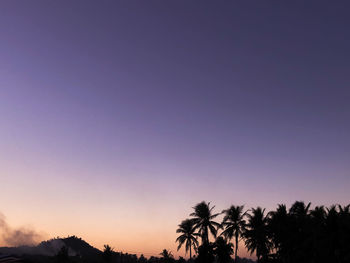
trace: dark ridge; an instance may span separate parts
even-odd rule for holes
[[[56,238],[41,242],[38,246],[29,246],[7,247],[0,247],[0,254],[15,255],[19,256],[28,255],[36,255],[53,256],[57,254],[62,247],[67,247],[69,256],[90,257],[99,256],[102,252],[96,248],[95,248],[82,239],[75,236],[70,236],[66,238]]]

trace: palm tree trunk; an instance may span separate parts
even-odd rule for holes
[[[237,257],[238,243],[238,235],[236,232],[235,241],[236,245],[235,246],[235,263],[237,263]]]
[[[205,244],[209,244],[209,240],[208,229],[206,226],[205,230],[204,235]]]
[[[190,245],[190,247],[190,262],[192,258],[191,247]]]

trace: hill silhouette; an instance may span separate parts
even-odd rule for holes
[[[0,247],[0,254],[6,254],[20,256],[27,255],[31,255],[54,256],[59,252],[62,247],[67,247],[69,256],[77,256],[81,257],[88,258],[99,256],[102,252],[98,249],[92,246],[82,239],[75,236],[70,236],[65,238],[56,238],[41,242],[41,243],[36,246],[29,246],[7,247]]]

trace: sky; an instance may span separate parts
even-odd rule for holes
[[[219,213],[233,204],[249,208],[259,206],[272,210],[280,203],[290,204],[297,200],[304,200],[315,205],[348,204],[350,183],[350,32],[349,1],[154,1],[15,1],[5,0],[0,3],[0,211],[12,226],[26,226],[37,230],[46,238],[76,234],[98,248],[108,243],[117,250],[156,255],[165,247],[177,255],[185,255],[183,250],[176,252],[176,226],[191,213],[194,205],[203,200],[210,201]]]

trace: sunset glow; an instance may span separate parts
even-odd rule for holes
[[[244,205],[246,209],[259,206],[265,207],[267,212],[282,202],[288,206],[298,199],[317,205],[348,204],[350,183],[350,128],[349,49],[350,45],[348,3],[333,3],[328,5],[318,2],[279,4],[256,0],[256,6],[234,1],[218,4],[211,1],[76,1],[0,1],[0,212],[11,227],[32,229],[40,235],[40,241],[59,236],[77,235],[99,249],[108,243],[116,250],[131,254],[158,255],[166,247],[176,256],[185,256],[184,248],[177,252],[176,229],[182,220],[188,218],[195,205],[203,200],[211,203],[218,214],[231,205]],[[239,250],[241,256],[251,257],[242,244]]]

